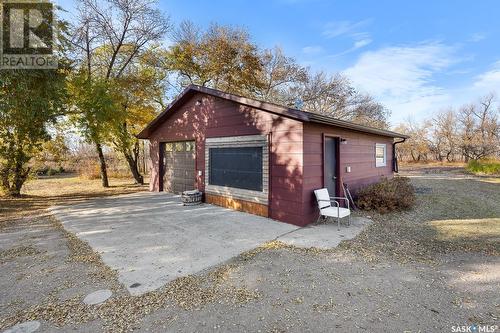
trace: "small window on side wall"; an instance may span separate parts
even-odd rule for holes
[[[386,162],[386,144],[376,144],[375,155],[376,163],[376,167],[384,167],[387,165]]]

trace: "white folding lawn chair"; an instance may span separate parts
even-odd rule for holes
[[[348,216],[348,225],[350,225],[350,217],[351,213],[349,205],[349,201],[347,197],[330,197],[329,193],[327,188],[323,188],[314,191],[320,212],[320,216],[331,217],[336,218],[338,223],[338,227],[340,228],[340,219]],[[341,207],[339,201],[336,200],[344,200],[347,204],[347,208]]]

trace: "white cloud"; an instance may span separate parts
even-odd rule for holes
[[[431,111],[450,102],[451,96],[446,90],[435,83],[434,76],[449,67],[457,61],[454,48],[437,42],[426,42],[414,45],[396,46],[387,47],[374,51],[368,51],[362,54],[354,65],[344,71],[358,89],[371,93],[392,111],[392,119],[395,124],[410,116],[417,118],[426,115]]]
[[[366,39],[362,39],[355,42],[353,48],[358,49],[368,45],[372,42],[372,40],[368,38]]]
[[[332,58],[334,58],[342,56],[357,50],[368,45],[372,43],[372,40],[368,38],[367,39],[363,39],[361,40],[355,41],[352,47],[346,50],[336,54],[329,56]]]
[[[357,40],[368,39],[370,38],[370,34],[367,32],[355,32],[350,35],[353,39]]]
[[[475,33],[470,35],[467,41],[472,42],[478,42],[484,40],[486,37],[486,35],[482,33]]]
[[[329,38],[333,38],[341,36],[346,36],[353,40],[353,46],[348,49],[336,54],[332,55],[333,58],[344,55],[369,45],[372,41],[370,34],[367,32],[359,31],[359,29],[371,23],[372,19],[368,19],[357,22],[344,21],[330,22],[325,25],[325,29],[323,31],[323,35]]]
[[[330,22],[326,24],[323,31],[323,35],[329,38],[333,38],[344,35],[349,34],[355,34],[358,29],[369,24],[372,20],[363,20],[358,22],[344,21],[340,21]]]
[[[490,92],[500,92],[500,60],[495,62],[490,70],[477,76],[473,85],[478,91],[482,91],[483,94],[486,94]]]
[[[302,47],[302,52],[305,54],[311,55],[315,54],[319,54],[319,53],[323,52],[323,48],[320,46],[307,46],[303,48]]]

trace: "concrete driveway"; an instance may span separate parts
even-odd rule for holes
[[[221,263],[246,251],[298,229],[298,227],[249,214],[205,204],[199,206],[187,207],[182,206],[179,196],[163,193],[142,192],[136,194],[90,200],[79,205],[55,207],[52,210],[65,228],[87,242],[100,253],[104,262],[112,268],[118,271],[120,282],[124,284],[132,295],[139,295],[158,288],[179,277],[192,274]]]

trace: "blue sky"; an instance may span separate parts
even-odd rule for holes
[[[409,118],[417,120],[430,117],[438,111],[448,106],[455,106],[474,101],[482,95],[500,90],[500,1],[490,0],[467,1],[463,0],[407,1],[346,1],[298,0],[237,1],[159,0],[160,7],[176,24],[187,19],[206,27],[211,22],[243,26],[247,28],[259,47],[268,48],[278,45],[302,64],[309,66],[313,69],[344,73],[359,90],[371,93],[392,111],[391,123],[396,124]],[[75,2],[71,0],[57,0],[58,4],[71,11]]]

